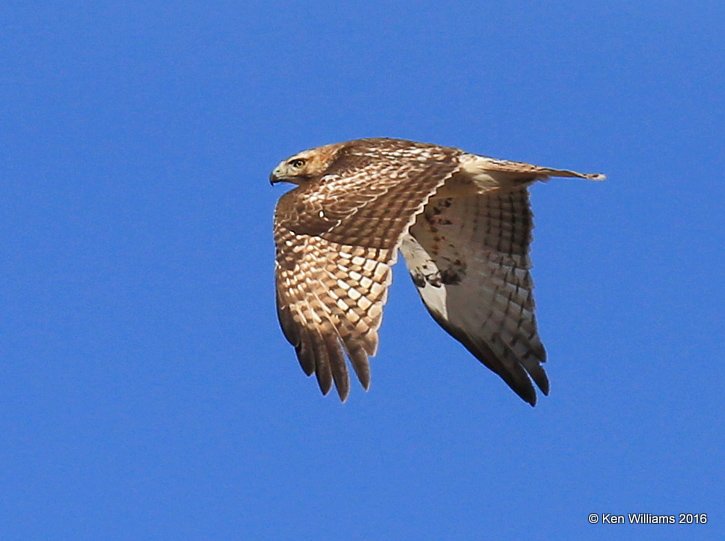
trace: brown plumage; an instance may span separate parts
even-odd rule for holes
[[[299,186],[280,197],[275,214],[277,315],[286,338],[294,346],[302,368],[309,376],[314,372],[324,395],[334,384],[342,401],[350,393],[346,356],[364,388],[370,387],[369,357],[376,353],[383,308],[398,248],[402,252],[423,301],[434,319],[532,406],[537,398],[530,377],[545,395],[549,384],[542,366],[546,354],[537,333],[528,251],[532,227],[527,188],[533,181],[555,176],[603,179],[602,175],[584,174],[483,157],[452,148],[395,139],[363,139],[306,150],[280,163],[270,176],[271,182],[291,182]]]

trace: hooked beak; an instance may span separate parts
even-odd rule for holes
[[[281,182],[281,180],[278,175],[279,175],[279,168],[276,168],[270,173],[269,178],[270,185]]]

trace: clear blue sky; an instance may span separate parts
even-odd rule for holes
[[[1,3],[0,16],[0,539],[86,539],[713,539],[724,536],[723,341],[724,42],[725,9],[722,2],[510,2],[496,8],[492,3],[400,2],[231,2]],[[278,161],[303,148],[365,136],[392,136],[439,143],[504,158],[609,174],[605,184],[561,179],[532,189],[536,226],[533,254],[540,330],[548,351],[552,394],[531,409],[429,319],[402,267],[396,269],[368,394],[355,386],[347,404],[321,397],[313,380],[305,378],[276,323],[273,292],[272,211],[285,188],[268,186],[267,175]],[[588,513],[709,513],[708,526],[590,526]]]

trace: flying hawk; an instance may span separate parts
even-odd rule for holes
[[[327,395],[334,382],[341,401],[350,394],[346,356],[365,390],[371,382],[368,356],[374,355],[393,265],[399,248],[423,302],[436,322],[463,344],[477,359],[503,379],[521,398],[533,406],[537,402],[532,380],[545,395],[550,387],[542,364],[547,357],[537,332],[528,253],[532,228],[528,185],[553,176],[602,180],[605,176],[543,167],[470,154],[459,149],[396,139],[370,138],[323,146],[298,153],[280,163],[270,175],[270,183],[289,182],[298,186],[281,197],[275,210],[274,233],[276,248],[276,298],[279,321],[286,339],[294,346],[299,363],[307,375],[315,374],[322,393]]]

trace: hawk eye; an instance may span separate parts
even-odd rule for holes
[[[306,161],[307,160],[300,158],[296,158],[298,159],[294,159],[289,162],[290,166],[294,168],[299,168],[305,165]]]

